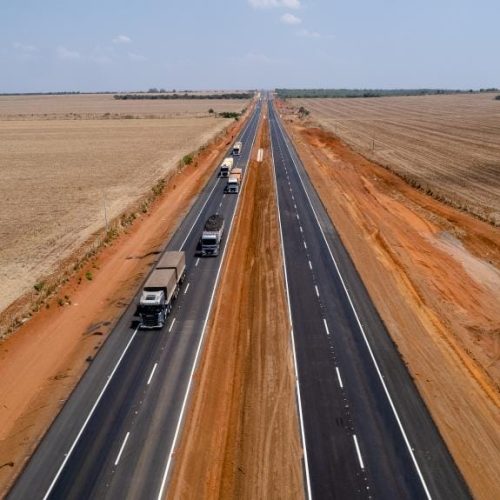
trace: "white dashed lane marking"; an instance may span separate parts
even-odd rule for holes
[[[148,385],[150,384],[153,377],[156,369],[158,365],[158,363],[155,363],[148,379],[147,384]]]
[[[342,389],[343,387],[343,383],[341,377],[340,372],[338,367],[336,367],[337,379],[338,377],[339,384]]]
[[[130,434],[128,431],[123,441],[118,454],[114,463],[114,466],[117,466],[119,462],[124,449]]]
[[[169,328],[168,331],[168,332],[172,332],[171,331],[176,321],[176,318],[173,318],[172,323],[171,323]]]
[[[326,323],[326,319],[323,319],[324,326],[326,331],[327,335],[330,335],[330,333],[327,322]]]
[[[364,469],[364,465],[360,450],[357,439],[356,435],[354,433],[353,438],[360,465],[361,469]]]

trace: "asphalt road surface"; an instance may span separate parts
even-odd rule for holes
[[[216,287],[226,244],[239,196],[223,193],[227,179],[218,179],[216,171],[168,244],[166,250],[184,250],[186,254],[187,276],[168,321],[163,330],[142,330],[132,327],[139,293],[124,314],[46,435],[8,496],[9,499],[86,499],[90,498],[135,499],[150,499],[162,497],[168,482],[173,450],[180,432],[193,373],[203,342],[206,322]],[[215,212],[224,215],[225,231],[221,253],[215,258],[199,258],[194,255],[206,218]],[[235,158],[235,166],[246,168],[256,133],[261,106],[260,102],[239,137],[243,144],[242,154]]]
[[[292,334],[297,377],[297,395],[304,451],[304,467],[307,495],[312,498],[353,499],[357,498],[414,499],[434,498],[445,499],[469,498],[469,492],[391,340],[303,167],[270,101],[268,111],[278,199],[288,296],[293,330]]]

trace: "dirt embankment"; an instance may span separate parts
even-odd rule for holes
[[[485,499],[500,498],[500,434],[498,430],[499,412],[500,348],[500,309],[497,302],[500,292],[500,230],[439,202],[411,187],[400,178],[354,152],[332,135],[322,130],[288,123],[287,128],[291,132],[310,177],[366,285],[377,308],[409,369],[447,444],[475,497]]]
[[[0,343],[0,497],[5,493],[88,366],[87,357],[93,357],[130,301],[143,277],[157,257],[158,253],[211,175],[218,160],[223,155],[237,131],[243,126],[243,121],[232,125],[227,134],[202,152],[192,164],[173,177],[147,213],[134,222],[121,236],[89,262],[61,288],[46,307],[8,339]]]
[[[208,332],[206,349],[197,374],[197,383],[179,449],[176,453],[176,462],[168,492],[168,498],[216,499],[221,498],[303,498],[302,468],[301,464],[302,450],[299,436],[288,320],[280,253],[277,213],[269,150],[264,163],[250,162],[242,202],[237,216],[217,299]],[[268,147],[268,131],[265,125],[261,131],[262,147]]]
[[[489,93],[475,94],[387,97],[372,99],[294,99],[290,101],[296,107],[305,106],[313,118],[327,130],[332,132],[367,158],[395,172],[413,186],[441,201],[472,214],[495,225],[500,226],[500,107]]]

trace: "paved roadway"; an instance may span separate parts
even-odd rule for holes
[[[357,498],[412,499],[430,498],[451,499],[469,498],[468,491],[405,367],[336,232],[270,102],[269,107],[270,131],[275,170],[290,311],[293,328],[292,334],[297,377],[297,397],[300,413],[307,495],[313,498],[353,499]]]
[[[49,498],[59,499],[118,498],[150,499],[162,497],[169,476],[172,452],[182,424],[182,418],[195,364],[202,346],[206,323],[218,277],[223,254],[216,258],[196,258],[195,251],[206,218],[213,213],[221,213],[226,221],[224,250],[238,198],[236,195],[223,195],[226,179],[218,179],[215,173],[168,244],[166,250],[186,250],[187,276],[168,322],[162,331],[143,331],[132,328],[138,295],[122,317],[41,443],[8,496],[10,500]],[[241,156],[235,158],[235,165],[246,168],[255,137],[261,106],[259,102],[255,111],[240,135],[244,147]]]

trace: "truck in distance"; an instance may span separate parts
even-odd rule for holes
[[[239,156],[241,153],[242,147],[242,143],[243,142],[239,141],[234,144],[232,152],[233,156]]]
[[[218,256],[220,249],[220,245],[222,238],[224,227],[224,218],[218,214],[213,214],[206,221],[198,247],[198,254],[201,256]]]
[[[140,326],[145,329],[162,328],[165,324],[186,275],[185,252],[179,252],[169,251],[164,254],[156,265],[154,270],[146,281],[140,298],[139,305]]]
[[[230,157],[224,159],[220,166],[219,176],[222,177],[228,177],[230,174],[233,167],[234,161],[234,159]]]
[[[226,185],[225,190],[226,193],[233,193],[238,194],[240,189],[242,172],[241,168],[234,168],[231,172]]]

